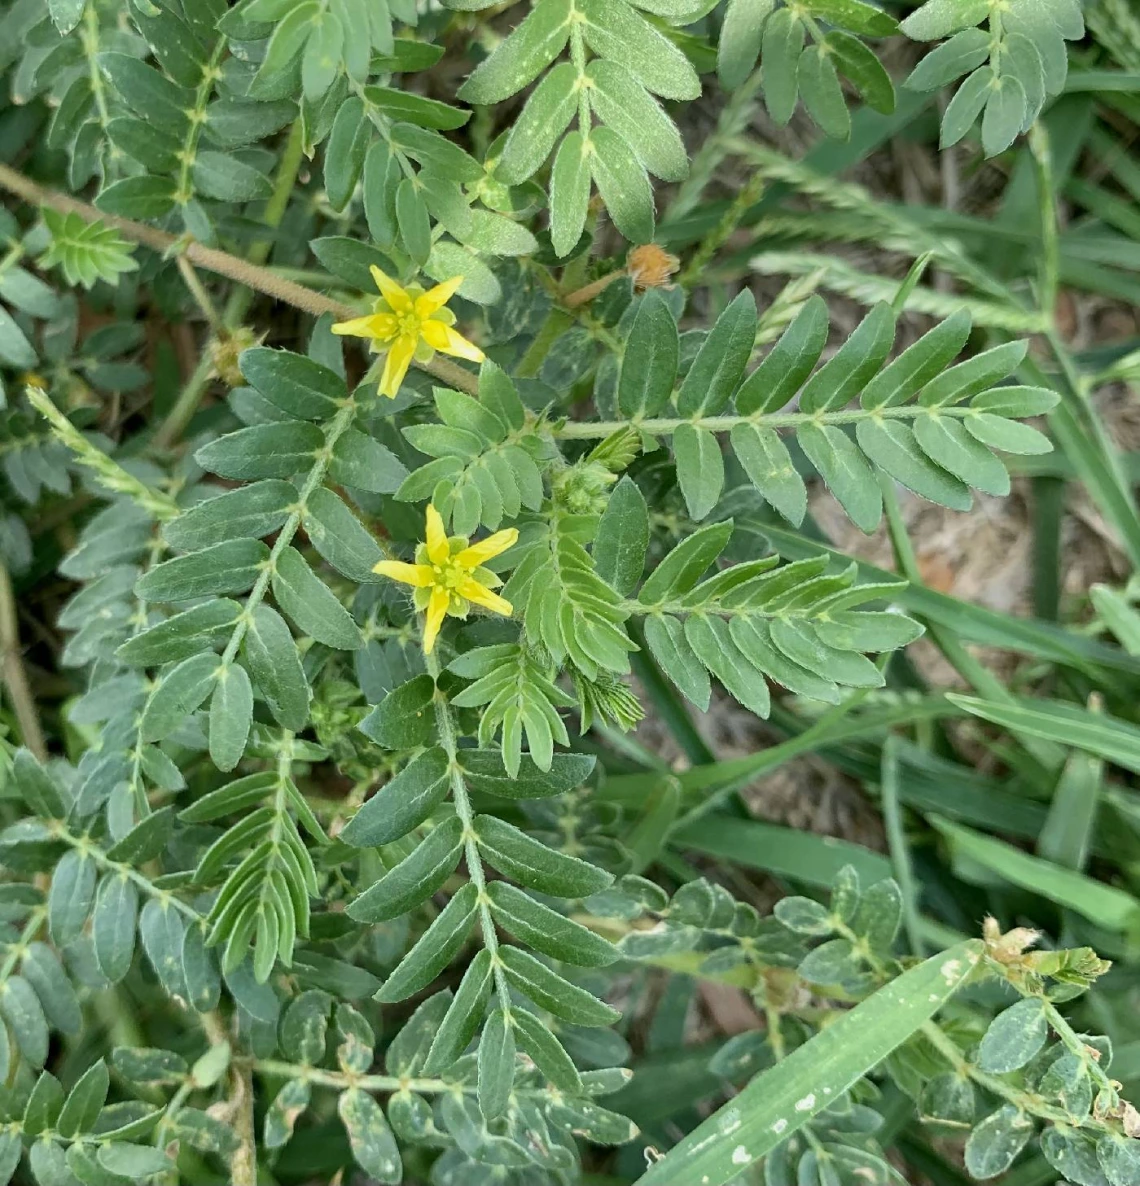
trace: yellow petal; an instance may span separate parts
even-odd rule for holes
[[[334,334],[356,336],[377,339],[387,339],[394,336],[397,327],[396,318],[391,314],[382,313],[369,315],[334,324],[331,328]]]
[[[511,616],[513,612],[512,604],[499,595],[487,589],[472,578],[468,578],[459,583],[456,589],[457,593],[471,602],[482,607],[504,616]]]
[[[426,319],[445,305],[451,298],[462,284],[464,277],[459,275],[437,285],[427,291],[415,301],[415,313],[422,319]]]
[[[446,613],[450,600],[449,592],[441,588],[435,588],[432,593],[425,616],[425,623],[423,635],[423,648],[425,654],[430,654]]]
[[[484,358],[484,354],[480,349],[449,326],[438,320],[428,320],[421,323],[420,332],[423,338],[434,350],[480,363]]]
[[[380,393],[390,398],[395,398],[411,364],[416,348],[417,338],[403,333],[390,346],[379,386]]]
[[[445,531],[442,518],[435,506],[429,503],[426,513],[425,545],[428,558],[433,564],[442,565],[448,560],[450,553],[448,538]]]
[[[509,528],[495,533],[483,540],[471,545],[460,552],[456,558],[457,563],[470,570],[478,567],[490,559],[504,552],[517,542],[519,532],[514,528]]]
[[[394,313],[405,313],[411,310],[413,306],[411,298],[404,288],[385,273],[376,265],[371,265],[370,271],[379,291]]]
[[[410,564],[402,562],[385,560],[376,564],[372,571],[378,574],[403,583],[419,588],[427,587],[432,584],[434,574],[429,566],[425,565]]]

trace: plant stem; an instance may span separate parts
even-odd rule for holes
[[[896,879],[902,896],[904,925],[912,954],[923,958],[926,954],[920,926],[918,906],[919,888],[915,880],[910,854],[903,827],[898,784],[899,778],[898,737],[889,733],[883,745],[880,783],[883,813],[889,848]]]
[[[124,469],[110,457],[87,439],[51,400],[45,391],[33,385],[28,385],[25,390],[29,403],[48,420],[54,436],[74,454],[77,461],[92,470],[100,484],[114,493],[126,495],[161,523],[179,515],[179,508],[173,499],[151,488]]]
[[[592,300],[599,295],[613,282],[628,274],[627,269],[622,267],[562,297],[561,302],[562,306],[567,309],[573,309]]]
[[[177,265],[184,281],[210,326],[216,332],[222,328],[221,320],[212,299],[194,268],[185,255],[180,253],[177,257]]]
[[[325,442],[302,487],[296,505],[278,534],[268,559],[256,582],[247,597],[243,609],[219,662],[222,669],[233,663],[250,624],[254,612],[264,598],[276,569],[279,558],[290,545],[299,527],[308,499],[322,483],[336,443],[352,424],[356,413],[355,400],[350,397],[329,423],[325,433]]]
[[[153,446],[160,450],[170,447],[183,433],[197,410],[213,372],[213,362],[208,344],[193,372],[172,408],[154,436]],[[295,185],[303,156],[303,138],[300,120],[293,124],[278,168],[273,192],[267,202],[261,223],[268,229],[273,231],[280,225]],[[220,326],[223,333],[231,331],[241,325],[252,301],[254,289],[241,285],[232,290],[221,315]],[[249,250],[249,263],[256,265],[264,264],[272,247],[272,236],[267,236],[255,242]],[[190,263],[185,256],[179,256],[180,262]]]
[[[935,1022],[929,1021],[922,1026],[921,1032],[958,1073],[971,1079],[986,1090],[1015,1106],[1018,1110],[1055,1124],[1069,1126],[1073,1124],[1073,1116],[1061,1109],[1051,1107],[1044,1102],[1041,1096],[1021,1090],[1003,1080],[1000,1076],[984,1072],[969,1062],[955,1043]],[[1109,1125],[1091,1116],[1085,1120],[1085,1125],[1104,1132],[1115,1132]]]
[[[1030,129],[1028,141],[1035,168],[1041,220],[1042,246],[1040,277],[1039,305],[1050,326],[1055,327],[1056,302],[1059,284],[1060,259],[1057,212],[1050,139],[1045,125],[1039,120]]]
[[[167,891],[157,887],[130,865],[110,859],[106,853],[97,847],[87,837],[73,835],[62,821],[52,821],[51,830],[55,838],[76,849],[91,859],[102,869],[122,876],[136,884],[143,892],[163,905],[168,905],[199,925],[204,921],[202,916],[191,906],[177,898]]]
[[[38,906],[31,911],[18,939],[7,947],[3,962],[0,966],[0,985],[11,975],[48,917],[46,906]]]
[[[152,442],[154,448],[161,450],[169,447],[183,432],[197,410],[213,372],[213,358],[209,342],[204,348],[194,369],[170,411],[156,432]],[[238,290],[244,292],[249,291],[245,288]]]
[[[304,137],[302,124],[299,119],[292,125],[278,169],[272,193],[266,203],[262,223],[269,231],[276,231],[283,219],[303,160]],[[231,293],[223,312],[223,321],[231,328],[242,321],[252,301],[253,289],[240,286]],[[256,241],[249,250],[249,262],[256,265],[265,264],[273,245],[273,235],[269,234]]]
[[[687,177],[680,185],[662,220],[662,231],[666,232],[690,214],[702,201],[705,190],[726,158],[734,153],[734,143],[746,130],[758,106],[757,99],[761,84],[761,71],[758,67],[744,82],[732,89],[718,117],[716,128],[695,153]]]
[[[47,748],[22,658],[16,606],[8,568],[0,562],[0,672],[19,727],[22,742],[41,763],[47,759]]]
[[[247,1065],[233,1067],[234,1104],[235,1108],[234,1129],[240,1143],[238,1148],[231,1157],[230,1166],[232,1177],[232,1186],[257,1186],[257,1148],[254,1124],[254,1094],[252,1080],[252,1067]]]
[[[1114,1092],[1118,1089],[1097,1060],[1090,1055],[1089,1048],[1051,1001],[1042,1000],[1043,1007],[1050,1025],[1057,1034],[1064,1046],[1084,1062],[1088,1068],[1089,1074],[1099,1088]]]
[[[99,35],[99,19],[95,0],[88,0],[85,6],[83,21],[78,34],[88,69],[88,77],[100,127],[105,132],[110,119],[103,77],[98,65],[98,55],[101,49]],[[120,156],[120,150],[112,144],[109,151],[112,157]]]
[[[520,361],[516,371],[517,376],[521,378],[532,378],[537,375],[552,345],[564,330],[573,324],[574,317],[559,305],[555,304],[550,309],[527,350]]]
[[[357,316],[360,310],[312,291],[276,275],[270,270],[227,253],[192,241],[188,242],[136,221],[107,214],[88,204],[42,186],[7,165],[0,163],[0,188],[15,194],[31,204],[78,215],[88,222],[100,222],[113,227],[126,237],[161,254],[181,246],[190,262],[297,308],[316,317],[329,313],[345,319]],[[426,362],[412,361],[414,365],[450,385],[469,394],[477,395],[477,378],[470,372],[444,358],[434,357]]]
[[[459,763],[457,740],[449,702],[438,686],[441,669],[437,653],[433,650],[425,659],[426,672],[437,684],[434,699],[434,712],[441,745],[449,761],[452,796],[457,816],[463,827],[464,854],[470,879],[478,894],[478,909],[484,945],[491,956],[493,973],[500,1009],[509,1010],[510,994],[498,953],[498,938],[488,903],[486,892],[486,880],[474,826],[474,812]]]
[[[796,428],[807,424],[826,425],[853,424],[878,418],[905,420],[933,414],[961,419],[976,415],[977,411],[969,407],[944,407],[933,410],[921,404],[872,409],[858,409],[820,413],[774,413],[756,412],[746,415],[725,415],[678,418],[654,418],[607,421],[568,421],[552,426],[551,435],[561,439],[587,439],[604,438],[618,431],[633,427],[652,435],[670,435],[683,425],[688,424],[715,432],[724,432],[743,425],[761,425],[774,428]]]
[[[765,179],[761,173],[755,172],[740,190],[720,220],[701,241],[678,280],[679,286],[688,289],[700,280],[708,264],[736,229],[749,210],[758,202],[765,186]]]

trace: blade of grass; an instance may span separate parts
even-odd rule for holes
[[[915,878],[909,848],[904,829],[899,796],[899,770],[898,739],[891,734],[883,745],[881,771],[881,792],[884,821],[894,875],[902,896],[904,928],[912,954],[920,956],[925,954],[919,923],[918,897],[920,892]]]
[[[1101,759],[1089,753],[1079,751],[1071,754],[1060,774],[1046,820],[1039,837],[1037,851],[1042,858],[1078,870],[1085,868],[1092,844],[1100,801],[1104,764]]]
[[[1086,751],[1134,772],[1140,773],[1140,728],[1123,721],[1066,702],[1043,700],[1034,701],[1016,700],[1012,705],[998,705],[976,698],[950,693],[947,698],[971,714],[1014,731],[1044,738],[1064,737],[1066,744]]]
[[[1059,615],[1060,593],[1060,531],[1064,505],[1065,483],[1048,475],[1032,478],[1033,566],[1033,603],[1035,616],[1042,620],[1057,621]]]
[[[981,943],[974,941],[943,952],[913,968],[866,999],[750,1083],[739,1095],[703,1122],[639,1179],[639,1186],[724,1185],[813,1118],[938,1012],[969,976],[980,955]]]
[[[1074,911],[1097,925],[1113,931],[1135,934],[1140,928],[1140,901],[1122,890],[1029,854],[1002,841],[966,829],[931,813],[926,818],[946,839],[954,856],[979,864],[1009,882]]]
[[[945,716],[959,716],[964,711],[940,696],[869,711],[852,720],[830,719],[839,710],[833,710],[809,729],[787,741],[743,758],[724,760],[684,772],[678,776],[682,789],[688,794],[704,791],[712,792],[681,818],[678,826],[683,826],[717,806],[724,798],[795,757],[818,750],[826,745],[875,736],[895,725],[904,725]],[[657,774],[611,776],[598,790],[600,799],[627,804],[640,803],[660,778]]]
[[[678,847],[729,860],[741,865],[818,887],[829,887],[839,870],[846,865],[853,865],[867,882],[873,882],[893,875],[890,861],[879,853],[847,841],[755,820],[729,819],[713,816],[685,826],[672,834],[669,840]]]

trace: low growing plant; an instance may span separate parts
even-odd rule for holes
[[[1081,482],[1129,572],[1140,562],[1134,469],[1109,439],[1090,397],[1098,386],[1136,378],[1135,345],[1080,355],[1058,329],[1062,284],[1128,298],[1137,257],[1135,212],[1074,164],[1135,117],[1140,31],[1122,5],[1061,0],[929,0],[918,7],[851,0],[540,0],[528,5],[382,0],[11,0],[0,7],[0,189],[0,392],[0,657],[9,711],[0,753],[0,1179],[48,1186],[346,1181],[451,1185],[839,1186],[979,1180],[1133,1186],[1140,1181],[1140,1118],[1123,1086],[1140,1078],[1134,987],[1140,938],[1137,684],[1140,631],[1134,584],[1094,586],[1084,624],[1013,617],[929,589],[900,510],[899,488],[956,513],[1026,482]],[[1007,233],[1029,238],[1015,259],[968,217],[888,201],[834,175],[903,129],[1009,172]],[[861,781],[882,811],[884,851],[756,820],[739,793],[758,777],[810,752]],[[829,545],[817,519],[827,495],[858,530],[889,536],[897,571],[877,570]],[[1040,618],[1058,618],[1060,502],[1039,485]],[[698,725],[704,713],[748,722],[748,754],[719,758]],[[891,250],[904,266],[871,271],[811,249],[823,238]],[[955,692],[929,688],[910,657],[924,635],[965,681]],[[695,1002],[736,1001],[749,1023],[694,1036]],[[780,151],[751,124],[766,124],[834,137],[804,155]],[[1062,198],[1084,203],[1112,229],[1069,234],[1057,216]],[[969,645],[1009,647],[1030,660],[1006,683]],[[1113,184],[1138,198],[1140,170],[1121,148]],[[704,92],[718,125],[702,142],[694,106]],[[741,162],[746,174],[722,201],[712,191]],[[751,278],[787,277],[758,303]]]

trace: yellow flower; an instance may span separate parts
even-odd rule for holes
[[[371,340],[370,349],[376,352],[388,351],[379,387],[380,393],[394,399],[413,359],[426,363],[436,350],[480,363],[484,357],[482,351],[454,330],[455,314],[444,306],[463,282],[463,276],[456,276],[425,291],[418,285],[403,288],[374,264],[370,269],[381,295],[374,303],[374,313],[332,325],[335,334],[363,337]]]
[[[414,605],[426,615],[423,644],[425,654],[431,652],[445,616],[465,618],[471,603],[508,617],[514,612],[511,604],[493,591],[503,582],[491,571],[481,565],[510,548],[518,540],[518,531],[513,528],[502,530],[472,545],[466,537],[447,537],[439,511],[430,503],[427,508],[425,542],[417,547],[415,564],[385,560],[375,565],[374,572],[415,587]]]

